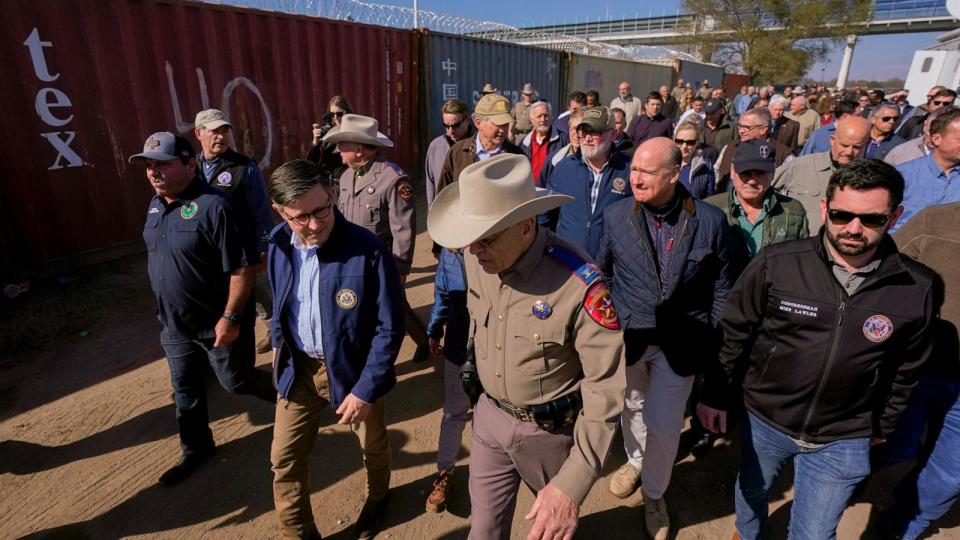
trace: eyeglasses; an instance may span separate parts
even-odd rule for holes
[[[944,106],[951,105],[953,104],[953,100],[948,100],[944,101],[933,101],[932,104],[939,106]]]
[[[485,250],[492,248],[504,235],[508,231],[505,230],[494,236],[481,239],[474,242],[477,246]]]
[[[678,146],[696,146],[698,140],[694,139],[685,139],[675,138],[674,141]]]
[[[451,124],[445,124],[447,123],[442,124],[445,129],[456,129],[462,125],[465,122],[466,118],[464,118],[459,121]]]
[[[862,225],[869,228],[880,228],[887,224],[892,216],[891,214],[859,214],[842,210],[827,209],[828,219],[835,225],[846,225],[855,219],[859,219]]]
[[[312,218],[315,218],[319,221],[324,219],[330,216],[332,209],[332,202],[318,208],[311,212],[302,214],[297,216],[290,216],[282,211],[280,212],[284,218],[300,226],[308,226]]]
[[[880,118],[882,122],[886,122],[897,121],[900,119],[900,116],[885,116]]]
[[[738,124],[737,128],[740,130],[749,131],[755,129],[766,127],[768,126],[763,125],[748,125]]]
[[[343,111],[339,111],[337,112],[332,112],[331,114],[336,117],[341,118],[347,113]]]
[[[578,126],[576,129],[577,134],[581,139],[590,137],[594,137],[599,138],[608,130],[598,131],[588,127],[582,127]]]

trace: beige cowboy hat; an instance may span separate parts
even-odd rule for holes
[[[524,155],[502,154],[467,166],[459,176],[459,180],[442,190],[435,200],[428,214],[427,222],[428,232],[435,242],[447,248],[463,248],[487,236],[492,235],[524,220],[538,215],[572,201],[573,197],[557,194],[549,190],[535,187],[529,160]]]
[[[341,119],[340,125],[334,127],[323,137],[323,141],[331,143],[348,142],[367,144],[384,147],[394,147],[393,142],[382,133],[378,131],[378,122],[373,118],[355,114],[346,114]]]

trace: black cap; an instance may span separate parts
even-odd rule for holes
[[[736,171],[740,173],[751,170],[759,170],[769,173],[773,173],[775,169],[776,150],[770,142],[758,140],[750,140],[740,143],[737,147],[732,162]]]
[[[704,104],[704,109],[705,114],[709,115],[713,114],[725,106],[723,100],[716,98],[709,98]]]

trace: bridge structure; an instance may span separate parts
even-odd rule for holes
[[[500,30],[498,38],[527,45],[561,48],[584,42],[622,46],[665,45],[696,45],[698,36],[707,33],[725,33],[720,29],[715,28],[712,21],[695,15],[678,12],[674,14],[614,20],[602,20],[524,27],[518,28],[515,35]],[[846,47],[837,83],[841,88],[845,85],[854,49],[858,36],[928,32],[945,32],[957,29],[960,25],[955,17],[947,11],[946,0],[874,0],[871,18],[860,26],[860,31],[846,38]],[[772,23],[766,30],[773,31],[780,29]]]

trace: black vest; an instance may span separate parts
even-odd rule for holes
[[[220,156],[217,166],[209,177],[205,175],[202,163],[203,157],[202,152],[197,155],[198,166],[201,174],[210,186],[224,193],[230,201],[232,207],[243,221],[248,231],[252,232],[256,231],[256,220],[253,209],[250,207],[243,184],[247,167],[253,160],[229,148],[225,153]]]

